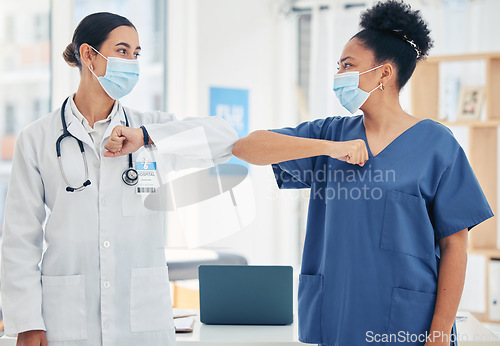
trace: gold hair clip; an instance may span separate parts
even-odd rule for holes
[[[421,51],[415,42],[407,37],[408,36],[404,35],[401,34],[402,30],[400,29],[392,29],[392,30],[396,35],[398,37],[410,44],[415,50],[417,54],[416,58],[418,59],[421,55]]]
[[[415,50],[417,54],[417,59],[421,56],[421,52],[417,45],[414,41],[409,39],[406,35],[403,35],[402,38],[412,46]]]

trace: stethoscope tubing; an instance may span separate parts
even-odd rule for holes
[[[87,159],[85,153],[84,146],[81,140],[72,135],[68,130],[65,118],[65,108],[69,99],[69,97],[62,103],[61,114],[61,118],[63,134],[56,139],[56,152],[59,166],[63,179],[67,186],[66,191],[71,192],[78,191],[82,191],[86,187],[91,184],[89,177],[88,164]],[[85,172],[85,179],[84,183],[80,186],[76,187],[71,186],[65,174],[61,160],[61,141],[66,138],[71,137],[75,139],[78,143],[82,157],[84,162]],[[130,186],[136,185],[138,181],[138,176],[137,172],[133,167],[132,153],[130,153],[128,159],[129,163],[129,167],[122,175],[122,179],[124,183]],[[124,109],[123,110],[125,118],[126,126],[129,127],[128,118]],[[135,178],[129,178],[130,171]]]

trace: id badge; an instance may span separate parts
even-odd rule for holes
[[[150,154],[148,150],[143,150],[138,156],[136,163],[136,168],[135,168],[138,173],[138,182],[136,188],[136,192],[139,194],[143,194],[156,193],[159,187],[159,182],[157,174],[157,164],[154,160]]]

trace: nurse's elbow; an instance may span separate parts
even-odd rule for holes
[[[262,161],[262,156],[259,152],[257,144],[258,142],[259,132],[267,132],[262,130],[258,130],[253,132],[247,136],[240,139],[235,143],[232,150],[232,154],[236,157],[242,160],[255,165],[264,165],[269,164],[263,160]]]
[[[243,157],[245,152],[246,142],[245,144],[246,137],[242,137],[244,138],[239,139],[235,142],[233,147],[232,150],[232,154],[236,157],[241,159],[245,159]]]

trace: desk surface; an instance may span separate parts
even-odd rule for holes
[[[240,326],[218,325],[207,325],[200,323],[198,315],[196,315],[193,333],[177,334],[177,340],[178,346],[213,346],[217,345],[226,346],[230,345],[247,346],[270,346],[272,345],[279,346],[306,345],[298,340],[298,333],[296,316],[294,316],[294,324],[287,326]],[[495,334],[485,327],[469,312],[457,312],[457,322],[458,340],[460,346],[500,346],[500,338],[496,337]],[[187,312],[199,314],[197,310],[191,310]]]
[[[471,313],[458,311],[456,319],[456,323],[458,336],[458,342],[459,346],[500,346],[500,339],[491,331],[479,322]]]
[[[225,346],[231,345],[246,346],[285,346],[306,345],[298,341],[297,325],[296,319],[292,325],[284,326],[239,326],[217,325],[205,325],[200,323],[198,315],[196,316],[194,328],[192,333],[176,334],[177,342],[177,346],[214,346],[218,345]],[[493,333],[482,325],[474,316],[466,312],[458,312],[457,317],[457,326],[459,346],[500,346],[500,339]],[[16,338],[2,337],[0,340],[0,346],[16,346]],[[198,313],[197,309],[183,312]],[[178,315],[179,311],[174,313]]]
[[[290,325],[280,326],[270,326],[212,325],[202,324],[199,319],[199,310],[182,310],[182,313],[174,309],[174,315],[181,315],[184,313],[191,313],[196,314],[195,321],[192,333],[176,333],[177,346],[213,346],[217,345],[226,346],[232,345],[245,346],[268,346],[275,345],[284,346],[307,345],[298,341],[298,333],[296,317],[294,315],[294,323]]]

